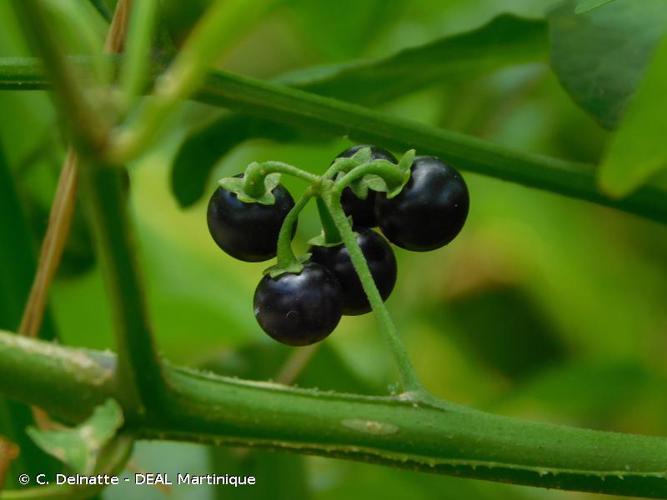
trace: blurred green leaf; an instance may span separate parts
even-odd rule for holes
[[[637,92],[629,103],[623,120],[618,131],[612,138],[598,175],[601,188],[611,196],[624,196],[639,186],[657,172],[667,166],[667,142],[664,135],[667,128],[667,99],[665,99],[665,90],[667,86],[667,36],[664,36],[655,53]]]
[[[19,325],[24,304],[29,292],[35,269],[34,251],[25,216],[14,186],[14,182],[2,149],[0,146],[0,242],[0,262],[4,263],[0,276],[0,328],[15,330]],[[20,447],[20,456],[11,464],[12,478],[16,473],[29,472],[33,473],[54,471],[54,463],[39,450],[25,433],[25,428],[33,422],[31,412],[28,406],[2,398],[0,402],[0,432]],[[48,310],[41,333],[44,338],[52,338],[56,335]]]
[[[667,416],[667,379],[662,375],[633,360],[623,361],[602,361],[569,363],[551,368],[519,386],[512,392],[492,406],[494,411],[538,417],[547,416],[562,423],[631,432],[648,433],[662,433]]]
[[[336,0],[336,11],[345,15],[332,15],[332,7],[330,2],[321,0],[289,0],[285,2],[288,15],[298,23],[298,27],[303,34],[306,42],[304,50],[329,60],[342,60],[363,52],[378,35],[392,27],[392,23],[405,7],[405,3],[400,0],[365,0],[361,3],[357,0]]]
[[[575,9],[575,13],[580,14],[585,13],[591,10],[595,9],[613,1],[614,0],[581,0]]]
[[[378,104],[432,84],[448,82],[453,78],[471,77],[491,71],[502,66],[540,60],[546,57],[547,36],[545,22],[524,19],[510,15],[502,15],[476,30],[442,38],[422,46],[407,49],[383,59],[311,68],[281,76],[275,81],[315,93],[371,105]],[[261,138],[279,141],[288,141],[304,138],[304,134],[293,129],[287,124],[239,115],[224,115],[189,135],[182,144],[173,162],[171,184],[174,195],[182,207],[192,206],[203,194],[210,173],[219,159],[239,144],[251,138]]]
[[[112,14],[111,12],[103,0],[89,0],[90,3],[94,8],[102,17],[105,21],[110,22],[112,18]]]
[[[209,6],[212,0],[188,0],[186,3],[181,0],[160,0],[160,13],[161,21],[166,27],[174,42],[179,45],[185,40],[193,27]]]
[[[557,331],[544,313],[526,292],[515,286],[493,286],[489,289],[476,291],[453,299],[446,305],[440,304],[427,312],[429,321],[442,321],[439,316],[446,315],[458,326],[451,331],[456,341],[469,356],[475,358],[495,372],[503,375],[511,380],[517,380],[531,376],[547,367],[559,364],[566,358],[568,353]]]
[[[667,28],[667,3],[663,0],[617,0],[581,14],[575,13],[582,1],[569,0],[548,15],[551,50],[551,65],[563,86],[575,101],[604,127],[613,129],[619,123],[628,101],[639,83],[653,51]]]
[[[275,379],[284,364],[295,350],[273,341],[249,344],[232,352],[226,352],[206,362],[203,368],[228,376],[236,376],[244,379],[259,380]],[[296,379],[298,386],[349,393],[372,394],[383,394],[383,388],[369,383],[352,370],[335,349],[329,343],[324,343],[317,350]]]
[[[211,447],[212,468],[215,473],[243,476],[254,476],[256,480],[255,486],[240,486],[230,492],[228,488],[215,488],[215,498],[222,500],[230,499],[239,500],[267,500],[280,499],[301,500],[310,498],[307,482],[307,471],[304,464],[305,457],[290,453],[222,447]]]
[[[211,172],[217,162],[239,144],[251,138],[260,138],[278,141],[290,141],[305,135],[293,128],[282,126],[281,124],[243,115],[226,114],[192,133],[183,143],[177,153],[172,165],[171,184],[172,191],[179,204],[184,207],[190,206],[200,199],[204,192]],[[239,170],[245,167],[240,165]]]
[[[28,429],[28,434],[43,450],[70,466],[73,470],[82,474],[91,474],[94,470],[99,454],[115,435],[117,431],[124,422],[122,410],[118,403],[110,398],[106,402],[97,407],[89,418],[78,426],[67,430],[42,430],[32,427]]]
[[[369,105],[378,104],[415,91],[432,84],[445,83],[454,79],[468,78],[489,72],[500,67],[545,60],[547,52],[547,26],[544,21],[525,19],[511,15],[501,15],[475,30],[443,37],[427,44],[406,49],[382,59],[311,68],[290,73],[277,78],[277,82],[320,94]]]

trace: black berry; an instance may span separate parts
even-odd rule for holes
[[[258,285],[254,297],[254,312],[257,320],[264,331],[274,339],[287,345],[298,346],[308,345],[322,340],[332,332],[340,320],[342,301],[340,284],[329,270],[317,263],[308,262],[300,273],[284,273],[274,278],[266,274]]]
[[[258,262],[267,260],[275,257],[278,235],[284,219],[294,204],[293,198],[283,186],[277,185],[272,192],[275,198],[275,205],[266,205],[258,203],[246,203],[239,200],[236,194],[220,187],[214,192],[209,201],[207,215],[208,227],[211,235],[219,247],[228,254],[240,260],[250,262]]]
[[[350,188],[346,187],[341,194],[341,204],[344,211],[347,215],[352,217],[353,223],[355,227],[373,227],[377,226],[374,210],[376,195],[375,191],[369,191],[366,199],[359,199]],[[354,146],[340,153],[337,158],[351,157],[359,150],[366,147],[371,147],[371,159],[383,159],[397,164],[396,158],[387,150],[371,145],[365,145],[363,144]]]
[[[340,283],[342,291],[342,310],[344,315],[358,315],[370,312],[371,308],[358,276],[354,269],[346,247],[342,244],[334,246],[314,246],[310,248],[311,260],[324,266],[332,272]],[[387,300],[393,289],[396,281],[397,271],[396,260],[392,248],[382,236],[370,229],[364,228],[357,231],[357,241],[367,262],[376,285],[383,300]]]
[[[434,157],[422,156],[415,159],[411,168],[411,177],[398,196],[388,200],[385,194],[378,195],[376,201],[376,214],[379,225],[384,235],[393,243],[400,247],[414,251],[428,251],[444,246],[458,234],[464,225],[469,210],[469,194],[465,183],[458,171]]]

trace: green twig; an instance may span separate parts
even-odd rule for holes
[[[264,178],[268,175],[274,173],[280,173],[293,176],[315,185],[319,184],[320,180],[319,176],[306,172],[296,167],[286,163],[277,161],[267,161],[265,162],[255,162],[249,165],[244,172],[244,191],[250,196],[258,198],[265,194]]]
[[[401,341],[397,330],[375,284],[368,265],[358,244],[355,235],[345,214],[340,206],[340,195],[328,190],[323,196],[328,209],[346,247],[355,270],[358,274],[365,293],[377,318],[379,327],[392,352],[397,365],[403,390],[418,397],[424,392],[422,386],[417,377],[408,355]]]
[[[401,186],[406,179],[406,173],[399,169],[398,165],[385,160],[375,160],[371,162],[357,166],[350,171],[346,173],[343,177],[336,181],[335,189],[338,194],[342,193],[343,189],[353,182],[367,175],[372,174],[380,176],[386,183],[390,191]]]
[[[97,151],[103,149],[106,142],[109,127],[94,110],[80,84],[74,76],[68,62],[62,53],[41,5],[38,0],[13,0],[13,5],[26,35],[36,51],[42,58],[45,69],[51,80],[56,91],[55,96],[61,112],[66,119],[76,143],[86,151]]]
[[[268,0],[226,0],[213,3],[202,19],[196,26],[172,63],[162,76],[157,79],[152,97],[128,126],[120,128],[112,138],[109,154],[114,163],[122,164],[143,151],[153,138],[157,131],[183,100],[188,98],[201,84],[210,68],[233,44],[268,8],[272,2]]]
[[[416,149],[419,153],[439,156],[461,169],[623,210],[662,223],[667,223],[667,192],[656,186],[647,185],[624,199],[611,199],[598,191],[594,165],[563,160],[524,152],[462,134],[421,124],[352,104],[252,78],[216,71],[210,75],[207,83],[197,96],[199,100],[243,113],[250,114],[311,131],[316,130],[335,136],[347,135],[360,142],[377,144],[398,150]]]
[[[158,8],[158,0],[136,0],[132,5],[125,45],[124,55],[120,72],[120,87],[122,91],[123,109],[127,111],[140,94],[144,91],[149,79],[149,72],[151,49]]]
[[[342,240],[338,230],[325,203],[321,197],[316,198],[318,211],[322,225],[325,244],[339,244]]]
[[[310,131],[317,130],[333,136],[349,135],[360,142],[374,143],[399,150],[414,148],[421,154],[430,154],[442,157],[461,169],[617,209],[665,224],[667,220],[667,192],[657,185],[647,184],[623,199],[612,199],[599,192],[596,181],[595,165],[558,159],[524,152],[465,135],[403,119],[356,105],[252,78],[216,71],[211,74],[206,84],[195,97],[200,101],[265,118]],[[51,87],[41,68],[34,59],[0,59],[0,89],[24,90],[43,89]]]
[[[277,268],[287,270],[299,266],[299,262],[293,251],[291,244],[292,239],[293,229],[298,219],[300,213],[314,195],[313,189],[308,188],[287,215],[284,220],[280,230],[277,245]]]
[[[292,388],[266,383],[249,382],[166,366],[165,374],[173,390],[165,404],[165,412],[133,420],[127,429],[147,439],[171,439],[243,446],[256,446],[377,463],[416,470],[544,487],[667,499],[667,439],[663,438],[588,430],[492,415],[456,406],[440,409],[396,397],[370,397]],[[45,409],[69,421],[84,418],[98,405],[110,397],[118,400],[119,387],[113,384],[115,359],[109,354],[71,349],[0,332],[0,392]]]
[[[146,310],[133,233],[129,218],[127,201],[122,192],[121,174],[125,171],[87,164],[81,167],[82,189],[87,202],[89,215],[95,232],[97,249],[100,256],[112,305],[119,358],[119,381],[125,406],[131,407],[134,413],[157,411],[161,406],[166,389],[161,366],[154,342]]]

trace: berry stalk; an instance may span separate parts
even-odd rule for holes
[[[279,233],[277,245],[277,268],[286,270],[300,265],[299,261],[294,253],[291,245],[292,229],[297,220],[300,213],[314,195],[314,192],[311,186],[301,197],[287,215],[284,220]]]
[[[264,162],[255,162],[250,164],[245,171],[244,176],[244,190],[247,195],[255,198],[259,198],[265,194],[266,190],[264,181],[267,175],[274,173],[280,173],[290,175],[304,180],[312,185],[318,185],[320,182],[320,177],[316,175],[304,171],[296,167],[283,162],[275,161],[268,161]]]
[[[342,193],[343,189],[353,182],[367,175],[376,175],[382,178],[387,185],[389,192],[401,187],[409,173],[401,170],[399,166],[386,160],[373,160],[370,162],[362,164],[354,168],[347,173],[340,179],[336,181],[334,189],[338,195]]]
[[[330,244],[337,244],[342,241],[338,230],[325,203],[320,196],[316,200],[316,201],[319,214],[322,225],[325,243]]]
[[[380,329],[390,347],[399,371],[401,386],[404,391],[420,395],[425,392],[416,374],[407,352],[400,338],[396,327],[373,280],[371,272],[359,246],[351,226],[340,204],[340,191],[337,185],[334,190],[323,193],[323,198],[339,232],[342,240],[347,249],[354,268],[358,275],[373,311],[377,317]]]

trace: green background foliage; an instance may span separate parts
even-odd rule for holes
[[[471,194],[471,213],[462,235],[449,246],[431,254],[414,254],[398,250],[398,285],[388,304],[423,382],[437,396],[500,414],[600,429],[654,435],[667,435],[667,232],[663,225],[607,208],[464,172]],[[662,1],[615,0],[577,14],[575,2],[544,0],[422,0],[306,1],[283,1],[251,29],[219,66],[223,69],[362,104],[397,117],[476,136],[509,148],[592,164],[622,160],[610,182],[633,187],[664,166],[667,155],[651,114],[634,108],[651,106],[657,84],[644,81],[647,91],[628,101],[646,73],[664,80],[664,68],[647,73],[667,15]],[[250,116],[188,101],[166,125],[153,149],[129,165],[131,213],[137,227],[150,311],[161,352],[172,362],[257,380],[272,379],[291,351],[268,340],[253,319],[252,294],[265,264],[240,263],[218,251],[205,226],[206,201],[218,177],[236,174],[252,161],[282,160],[320,174],[350,141],[326,131],[301,129],[267,116]],[[144,442],[138,445],[131,463],[145,471],[255,474],[271,487],[240,491],[174,487],[171,498],[363,498],[377,495],[392,498],[570,499],[594,496],[426,475],[331,459],[184,444]],[[0,259],[0,328],[15,329],[34,265],[33,252],[42,237],[64,150],[64,131],[45,92],[0,91]],[[111,316],[85,218],[78,213],[50,299],[51,324],[64,344],[104,349],[113,347]],[[371,315],[345,319],[296,381],[301,386],[369,394],[387,393],[396,377]],[[88,30],[84,37],[61,22],[53,23],[71,53],[87,53],[103,40],[107,25],[91,3],[77,11]],[[165,1],[162,30],[168,27],[177,46],[204,2]],[[0,1],[0,58],[29,55],[8,3]],[[26,408],[1,401],[0,433],[20,443]],[[320,228],[312,205],[301,219],[294,245],[302,252]],[[55,467],[49,459],[27,445],[17,467]],[[131,494],[124,486],[104,491],[103,498],[124,498]],[[626,174],[645,160],[652,165],[645,175]],[[163,498],[163,491],[145,486],[141,498]],[[666,178],[659,173],[648,181],[658,189],[666,189]],[[635,123],[623,123],[625,106],[632,106]],[[646,148],[657,152],[648,159],[639,156]],[[294,194],[301,184],[285,179]],[[629,52],[615,54],[613,42]]]

